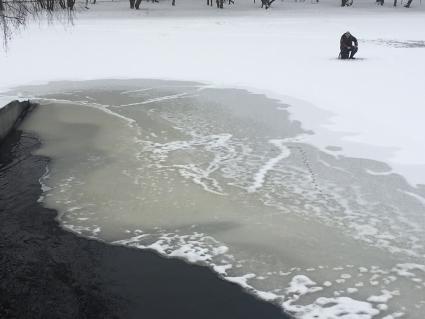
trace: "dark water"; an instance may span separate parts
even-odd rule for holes
[[[41,146],[38,139],[24,132],[18,131],[12,133],[0,146],[0,318],[193,318],[290,318],[277,307],[259,300],[243,291],[239,286],[222,280],[206,267],[188,264],[180,260],[163,258],[153,252],[105,244],[97,241],[79,237],[60,228],[55,220],[56,211],[45,208],[37,202],[41,193],[39,179],[45,171],[49,158],[31,154]]]

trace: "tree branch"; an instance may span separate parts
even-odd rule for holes
[[[19,17],[14,17],[8,16],[1,14],[0,13],[0,18],[11,19],[22,21],[24,20],[23,18]]]

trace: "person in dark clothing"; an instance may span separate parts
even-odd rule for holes
[[[412,2],[412,0],[409,0],[405,6],[403,7],[408,8],[410,8],[410,6]]]
[[[358,50],[358,42],[356,38],[347,31],[347,32],[342,35],[340,41],[340,58],[343,59],[355,59],[354,56]]]

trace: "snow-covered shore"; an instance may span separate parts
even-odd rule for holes
[[[370,1],[357,1],[352,8],[339,8],[337,1],[326,1],[319,4],[283,2],[276,2],[270,10],[262,10],[248,0],[222,10],[207,7],[202,1],[182,1],[174,8],[166,1],[156,4],[142,2],[143,10],[129,11],[125,2],[102,2],[79,14],[74,26],[47,25],[32,25],[12,40],[7,53],[0,52],[0,91],[20,85],[58,80],[78,80],[102,78],[152,78],[202,81],[216,86],[241,87],[289,102],[293,116],[315,132],[308,140],[319,146],[335,145],[344,147],[344,155],[369,158],[389,162],[397,172],[403,173],[413,183],[425,183],[425,154],[422,150],[425,134],[423,101],[424,48],[403,47],[406,41],[425,41],[425,8],[416,3],[412,9],[385,7],[377,7]],[[359,61],[337,61],[339,36],[348,29],[360,39]]]

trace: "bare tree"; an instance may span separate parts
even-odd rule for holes
[[[271,4],[276,0],[261,0],[262,3],[261,8],[265,8],[266,9],[270,8]]]
[[[9,39],[10,40],[13,34],[23,26],[25,26],[28,21],[32,19],[39,19],[45,15],[50,23],[54,20],[64,21],[72,23],[73,13],[75,6],[75,0],[0,0],[0,29],[1,33],[0,37],[2,40],[5,48]]]

